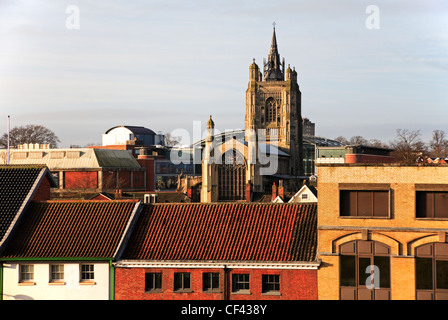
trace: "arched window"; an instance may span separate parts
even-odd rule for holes
[[[219,200],[245,200],[246,167],[244,157],[241,153],[234,149],[226,152],[222,158],[222,164],[218,165],[218,178],[219,188],[218,192],[219,196]]]
[[[416,282],[416,300],[448,300],[448,243],[429,243],[416,248],[415,254],[416,258],[415,264]]]
[[[340,246],[340,300],[390,300],[390,248],[380,242],[363,240],[356,240],[344,244]]]
[[[266,114],[266,121],[267,123],[272,122],[276,122],[277,120],[277,104],[274,98],[271,97],[266,100],[266,106],[265,110]]]

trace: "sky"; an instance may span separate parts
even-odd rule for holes
[[[114,126],[123,125],[144,126],[157,132],[170,133],[189,132],[191,136],[184,136],[183,144],[192,143],[194,126],[200,123],[203,130],[211,114],[218,131],[244,129],[245,95],[249,78],[249,68],[253,58],[260,67],[268,56],[274,21],[279,54],[298,74],[298,81],[302,95],[302,115],[316,124],[316,135],[330,139],[360,135],[367,139],[378,139],[387,143],[395,138],[396,129],[420,130],[423,141],[430,141],[433,129],[448,131],[448,0],[357,0],[235,1],[231,0],[187,1],[62,0],[58,1],[28,0],[0,0],[0,134],[6,133],[9,114],[11,128],[28,124],[42,125],[52,130],[61,139],[60,148],[74,145],[101,144],[102,134]]]

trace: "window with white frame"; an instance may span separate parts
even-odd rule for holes
[[[49,267],[51,268],[50,273],[50,282],[62,282],[64,279],[64,265],[60,264],[53,264]]]
[[[34,265],[28,264],[22,264],[24,265],[20,265],[19,280],[19,282],[30,282],[34,281]]]
[[[80,281],[83,282],[90,282],[94,280],[94,265],[92,264],[81,264],[80,269]]]

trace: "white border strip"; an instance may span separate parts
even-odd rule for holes
[[[113,264],[118,268],[236,268],[259,269],[307,269],[316,270],[320,267],[321,260],[310,262],[278,262],[262,261],[258,262],[252,261],[181,261],[167,261],[159,260],[161,261],[147,260],[120,260]]]

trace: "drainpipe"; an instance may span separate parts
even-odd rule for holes
[[[3,264],[4,263],[0,262],[0,301],[3,300]]]
[[[111,294],[110,298],[111,300],[115,300],[115,271],[114,267],[112,263],[112,260],[109,260],[110,269],[111,275]]]
[[[224,292],[223,299],[225,300],[229,300],[229,289],[230,291],[229,284],[229,270],[225,264],[223,269],[224,271]]]

